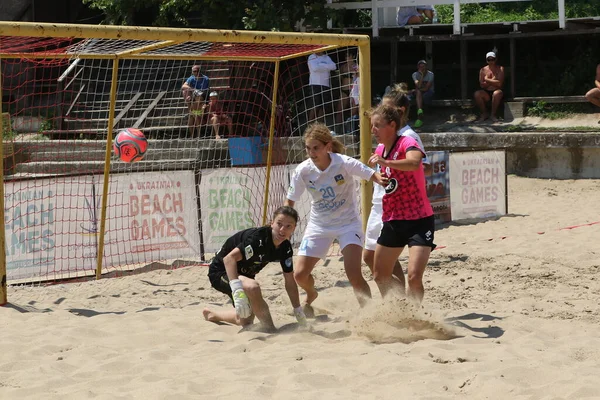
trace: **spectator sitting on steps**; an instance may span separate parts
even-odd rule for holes
[[[192,74],[183,84],[181,88],[183,97],[188,107],[189,114],[188,119],[188,127],[190,128],[192,137],[194,138],[195,130],[199,128],[201,121],[204,101],[206,97],[205,94],[209,87],[209,78],[206,76],[200,73],[200,66],[195,64],[192,68]]]
[[[425,104],[431,104],[434,94],[434,76],[433,72],[429,71],[427,67],[427,62],[424,60],[420,60],[417,64],[418,70],[411,75],[416,88],[409,94],[409,100],[415,100],[417,105],[417,119],[415,123],[415,128],[420,128],[423,124],[423,119],[424,115],[423,106]]]
[[[599,107],[600,107],[600,64],[598,64],[596,68],[595,81],[594,80],[595,86],[595,87],[587,92],[585,96],[586,99],[591,103]]]
[[[229,138],[233,136],[233,127],[232,118],[228,115],[224,113],[223,106],[218,97],[218,92],[211,92],[209,96],[209,103],[204,106],[209,119],[209,122],[212,127],[213,133],[215,135],[215,139],[221,139],[219,132],[221,126],[226,124],[228,131]]]
[[[479,75],[479,81],[481,89],[476,91],[474,95],[474,99],[481,113],[478,122],[482,122],[489,117],[486,104],[491,101],[491,119],[493,123],[498,121],[496,116],[498,108],[501,103],[503,98],[504,68],[496,63],[496,52],[487,52],[486,57],[487,65],[481,68]]]

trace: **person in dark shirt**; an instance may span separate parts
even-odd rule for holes
[[[253,324],[255,314],[266,331],[274,331],[275,327],[268,306],[263,297],[259,285],[255,279],[255,275],[261,271],[269,262],[280,261],[285,283],[285,287],[293,307],[296,318],[301,325],[306,325],[306,318],[300,304],[298,288],[293,275],[293,250],[289,240],[295,229],[298,219],[298,213],[292,207],[284,206],[276,209],[270,226],[246,229],[238,232],[226,240],[209,267],[208,277],[213,288],[229,296],[233,301],[235,310],[215,311],[207,308],[203,310],[204,318],[212,322],[226,322],[243,326]]]

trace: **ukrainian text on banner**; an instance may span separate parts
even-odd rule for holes
[[[427,153],[431,169],[429,175],[426,175],[427,189],[427,194],[434,212],[435,223],[446,223],[451,221],[450,185],[449,184],[449,153],[444,151],[434,151]]]
[[[92,192],[92,178],[87,176],[44,179],[33,181],[6,182],[4,199],[5,215],[4,220],[6,243],[7,281],[48,276],[63,268],[70,268],[72,272],[86,269],[86,258],[95,255],[96,236],[83,234],[88,220],[86,194]]]
[[[255,168],[241,168],[202,170],[202,175],[200,183],[200,192],[202,229],[205,253],[217,253],[226,239],[235,233],[241,230],[262,225],[263,210],[266,178],[266,168],[262,167]],[[289,184],[288,178],[285,172],[285,166],[276,166],[271,168],[269,191],[269,204],[266,224],[269,223],[274,210],[283,204],[285,191]]]
[[[504,151],[484,151],[480,152],[450,153],[450,185],[452,220],[457,220],[469,218],[484,218],[507,214],[506,200],[505,155]]]
[[[5,221],[7,268],[7,280],[28,279],[58,279],[95,274],[102,203],[102,176],[91,176],[63,177],[37,180],[32,188],[31,181],[6,182],[5,187]],[[105,238],[104,266],[122,265],[186,257],[199,257],[200,251],[194,175],[192,171],[175,171],[113,175],[110,181]]]
[[[107,225],[105,235],[104,266],[124,265],[165,260],[188,258],[200,258],[200,241],[196,195],[196,185],[193,171],[164,171],[113,175],[111,178],[107,214]],[[102,193],[102,185],[98,185],[97,193]],[[96,215],[100,216],[99,208]]]

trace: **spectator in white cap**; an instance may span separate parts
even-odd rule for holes
[[[214,91],[209,93],[209,103],[205,106],[207,114],[208,114],[209,122],[212,127],[213,134],[215,135],[215,139],[221,139],[220,130],[220,126],[226,126],[228,131],[229,137],[233,136],[233,129],[232,118],[224,112],[223,105],[220,101],[217,92]]]
[[[501,103],[503,98],[504,68],[497,64],[496,52],[492,51],[486,54],[487,65],[480,69],[479,76],[480,89],[475,92],[474,99],[479,109],[481,114],[478,122],[483,122],[489,117],[493,122],[497,122],[497,114],[498,108]],[[487,105],[491,100],[491,116],[487,110]]]

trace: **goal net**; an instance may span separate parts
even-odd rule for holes
[[[207,263],[226,238],[239,230],[268,223],[274,210],[283,204],[292,169],[305,158],[302,134],[310,122],[323,122],[347,146],[347,154],[358,157],[371,151],[367,120],[358,118],[370,104],[368,40],[366,36],[214,31],[149,28],[0,23],[0,64],[4,145],[3,149],[5,266],[8,283],[51,281],[109,273],[117,275],[143,269]],[[139,128],[149,140],[148,150],[141,162],[127,164],[115,157],[110,148],[114,136],[123,128]],[[308,218],[309,198],[296,204],[302,218],[294,236],[297,245]],[[361,122],[363,126],[364,148],[360,148]]]

